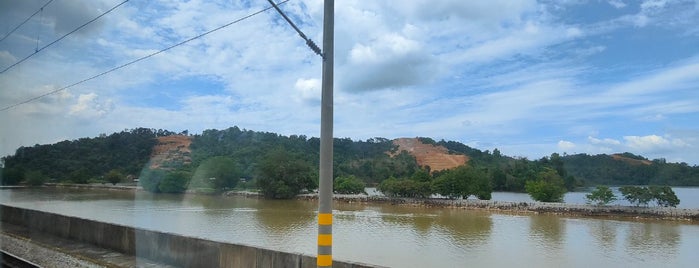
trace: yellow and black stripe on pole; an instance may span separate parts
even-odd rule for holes
[[[318,221],[319,227],[318,234],[318,238],[317,242],[318,244],[317,267],[332,267],[332,213],[318,213]]]

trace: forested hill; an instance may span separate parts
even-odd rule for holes
[[[141,176],[144,171],[155,169],[177,171],[195,178],[198,168],[210,159],[217,159],[236,166],[240,176],[253,179],[259,175],[259,166],[275,152],[282,151],[305,164],[317,178],[320,138],[297,135],[285,136],[274,133],[248,130],[232,127],[224,130],[205,130],[202,134],[190,135],[185,131],[179,133],[163,130],[139,128],[97,137],[19,148],[14,155],[2,157],[3,167],[0,180],[3,184],[15,184],[29,177],[41,177],[54,182],[70,182],[83,183],[102,180],[109,172],[116,172],[125,175]],[[571,189],[586,184],[616,184],[699,185],[699,167],[647,159],[627,153],[616,155],[586,155],[582,154],[561,156],[554,153],[549,157],[533,160],[502,155],[499,150],[484,151],[453,141],[437,141],[424,138],[391,140],[384,138],[374,138],[363,141],[354,141],[348,138],[336,138],[334,142],[334,176],[339,177],[353,176],[370,185],[377,184],[388,178],[409,178],[422,169],[430,169],[437,173],[442,169],[464,164],[483,170],[488,177],[494,190],[507,191],[523,191],[526,180],[535,180],[538,175],[553,171],[564,180],[567,188]],[[170,150],[163,143],[170,143],[177,148]]]
[[[563,156],[564,166],[569,173],[579,179],[585,180],[589,184],[622,185],[661,185],[684,186],[695,186],[699,185],[699,166],[690,166],[686,163],[669,163],[662,159],[658,159],[650,160],[641,156],[627,153],[609,155],[605,154],[595,155],[579,154]]]

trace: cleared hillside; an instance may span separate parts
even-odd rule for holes
[[[401,138],[393,140],[393,142],[398,148],[398,152],[402,151],[406,151],[416,158],[418,165],[423,166],[429,166],[432,171],[439,171],[454,168],[465,164],[469,161],[469,156],[458,154],[449,154],[448,150],[446,147],[423,143],[417,138]]]
[[[191,153],[190,146],[192,141],[190,137],[182,135],[173,135],[169,136],[157,137],[157,144],[153,147],[150,163],[150,168],[167,168],[184,164],[191,164]]]

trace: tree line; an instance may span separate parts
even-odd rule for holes
[[[122,182],[126,176],[139,177],[141,185],[146,189],[155,192],[180,192],[190,189],[206,192],[216,192],[236,188],[257,188],[270,198],[287,198],[305,190],[315,190],[318,178],[319,138],[300,135],[283,136],[275,133],[254,131],[232,127],[224,130],[208,129],[194,136],[185,131],[179,133],[163,130],[139,128],[93,138],[85,138],[53,144],[19,148],[15,154],[2,158],[3,166],[0,179],[1,184],[40,184],[46,181],[80,183],[99,181]],[[335,138],[334,143],[334,185],[336,193],[356,193],[365,186],[376,186],[390,196],[425,197],[437,194],[450,198],[462,198],[472,196],[488,200],[492,191],[528,192],[537,201],[561,201],[564,193],[589,184],[635,184],[656,183],[662,185],[699,185],[699,168],[659,160],[647,161],[640,167],[637,162],[616,160],[609,156],[565,155],[554,154],[534,160],[503,155],[498,149],[481,151],[459,142],[418,138],[421,142],[447,148],[449,153],[467,155],[470,159],[467,165],[446,171],[432,172],[428,166],[419,166],[414,157],[405,151],[400,152],[390,139],[378,138],[357,141],[347,138]],[[150,169],[148,161],[159,136],[187,134],[191,139],[191,162],[174,160],[161,169]],[[625,154],[639,161],[640,156]]]
[[[619,191],[625,200],[626,200],[633,205],[640,206],[648,206],[649,203],[654,201],[658,206],[669,207],[675,207],[680,204],[680,200],[676,195],[670,186],[662,186],[652,185],[647,187],[637,186],[624,186],[619,188]],[[606,205],[618,199],[609,186],[599,185],[592,191],[586,195],[586,202],[597,205]]]

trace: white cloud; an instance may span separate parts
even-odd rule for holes
[[[625,136],[623,137],[626,142],[627,147],[635,152],[646,153],[655,153],[678,149],[682,149],[691,145],[680,139],[676,139],[669,137],[664,137],[656,135],[648,135],[646,136]]]
[[[559,141],[557,145],[559,150],[564,151],[570,151],[576,148],[576,147],[575,143],[568,141],[563,140]]]
[[[588,137],[588,140],[591,144],[596,145],[612,145],[614,146],[621,145],[621,142],[617,140],[608,138],[600,139],[592,137]]]
[[[579,152],[619,152],[636,148],[658,151],[662,143],[651,146],[653,140],[636,133],[667,133],[673,129],[693,130],[699,105],[698,88],[699,76],[698,51],[681,46],[693,38],[669,38],[674,33],[695,30],[697,6],[691,9],[685,1],[646,2],[639,12],[630,1],[610,0],[620,18],[580,15],[583,0],[576,3],[498,0],[494,1],[395,1],[342,0],[336,2],[335,49],[335,97],[336,135],[356,138],[414,136],[430,136],[483,145],[502,144],[510,154],[526,156],[572,147]],[[244,128],[290,134],[318,135],[321,61],[276,12],[265,12],[205,37],[91,81],[0,114],[0,122],[23,129],[0,129],[0,139],[12,140],[2,144],[2,154],[21,145],[55,141],[56,137],[75,138],[141,126],[193,131],[237,125]],[[266,1],[194,1],[182,2],[131,1],[103,18],[105,22],[79,37],[68,37],[55,47],[42,52],[9,73],[0,74],[0,103],[3,107],[54,90],[168,46],[266,7]],[[282,7],[308,36],[322,45],[322,0],[302,0],[285,3]],[[639,64],[633,60],[606,60],[617,50],[617,40],[646,36],[650,25],[664,27],[656,48],[640,42],[626,52],[630,58],[659,58],[652,64]],[[0,65],[33,50],[38,23],[0,43]],[[699,164],[687,149],[698,142],[686,136],[664,134],[667,155],[682,155]],[[0,18],[12,18],[35,11],[28,1],[0,2]],[[50,39],[60,27],[49,23],[42,28],[41,43]],[[104,1],[80,5],[109,7],[115,3]],[[672,145],[675,138],[687,144],[683,152]],[[76,9],[67,13],[93,14],[95,10]],[[639,51],[654,49],[652,54],[633,54]],[[600,137],[601,133],[615,133],[613,138]],[[634,22],[646,27],[634,29]]]
[[[101,102],[96,93],[89,93],[87,94],[81,94],[78,96],[77,103],[71,106],[69,110],[69,114],[72,115],[85,118],[92,118],[101,117],[112,111],[114,107],[112,100],[108,100]]]
[[[316,105],[320,103],[321,99],[321,81],[318,79],[297,79],[297,80],[294,86],[297,92],[296,96],[298,100],[307,103]]]
[[[627,6],[622,0],[609,0],[608,3],[618,9],[619,9],[623,8]]]

